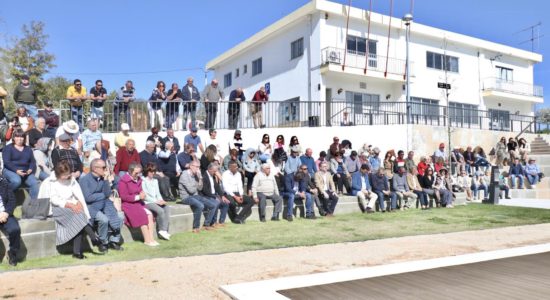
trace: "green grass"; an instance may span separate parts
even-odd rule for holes
[[[475,230],[550,222],[550,210],[474,204],[453,209],[411,210],[403,212],[368,215],[357,213],[339,215],[334,218],[324,218],[316,220],[295,219],[292,223],[286,221],[261,223],[255,220],[248,221],[246,225],[236,225],[230,224],[224,229],[196,234],[185,232],[173,234],[171,241],[159,241],[162,245],[154,249],[137,242],[128,242],[124,244],[125,250],[121,252],[111,251],[105,255],[86,253],[88,257],[84,262],[75,260],[69,255],[65,255],[36,259],[30,259],[21,263],[15,268],[8,267],[6,262],[0,266],[1,271],[69,266],[80,264],[97,264],[120,261],[142,260],[151,258],[205,255],[254,250],[361,241],[406,236]]]

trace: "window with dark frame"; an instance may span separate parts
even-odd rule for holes
[[[248,68],[247,64],[246,63],[243,67],[243,74],[247,74]]]
[[[224,75],[224,88],[230,87],[232,84],[232,74],[231,72]]]
[[[427,51],[426,56],[427,67],[429,68],[441,70],[446,70],[450,72],[459,73],[459,58],[457,57],[450,56]]]
[[[262,58],[258,58],[252,62],[252,76],[254,76],[262,73]]]
[[[297,40],[296,40],[291,43],[291,60],[302,56],[304,52],[304,40],[305,39],[301,38]]]
[[[240,70],[238,67],[235,71],[235,75],[236,73],[235,78],[238,78],[240,75]]]
[[[453,102],[449,102],[449,111],[450,117],[452,122],[460,124],[479,124],[479,110],[477,105],[475,105]]]
[[[512,82],[513,80],[513,69],[503,67],[499,66],[496,66],[497,76],[497,78],[503,81],[507,81]]]

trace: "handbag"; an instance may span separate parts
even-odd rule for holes
[[[24,201],[22,207],[22,219],[36,219],[45,220],[48,216],[50,212],[50,202],[48,198],[44,198],[32,199],[28,196]]]
[[[118,212],[120,212],[122,211],[121,204],[121,199],[117,190],[116,189],[112,191],[110,199],[113,203],[114,207],[116,208]]]
[[[288,158],[286,151],[282,148],[276,148],[273,155],[276,160],[277,158],[281,161],[282,161],[286,162]]]

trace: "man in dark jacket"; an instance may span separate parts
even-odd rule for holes
[[[192,77],[187,78],[187,84],[181,88],[182,95],[183,107],[183,119],[182,126],[184,131],[188,130],[187,129],[187,118],[189,114],[191,118],[191,127],[196,127],[196,112],[197,104],[200,100],[200,95],[199,91],[193,84],[194,81]]]
[[[20,248],[20,241],[21,231],[17,220],[13,214],[16,204],[15,196],[9,187],[7,179],[0,175],[0,230],[4,231],[7,234],[9,242],[8,261],[11,266],[17,266],[17,253]]]
[[[209,163],[207,171],[203,171],[203,188],[201,192],[201,195],[208,198],[216,200],[219,204],[220,216],[218,220],[217,215],[217,209],[213,218],[212,223],[214,227],[222,226],[223,228],[226,219],[229,208],[230,201],[225,197],[221,182],[221,177],[219,173],[219,166],[215,163]]]
[[[388,180],[384,173],[384,168],[379,168],[376,174],[370,174],[370,181],[372,185],[372,191],[377,195],[381,211],[384,212],[385,200],[384,196],[391,196],[391,193]],[[392,210],[390,205],[390,207],[388,207],[388,211]]]
[[[313,204],[312,195],[308,191],[308,181],[309,177],[306,177],[308,167],[303,163],[295,174],[289,174],[284,177],[284,193],[288,200],[287,205],[287,211],[285,215],[287,221],[292,222],[293,220],[293,213],[294,203],[296,199],[305,200],[306,213],[305,215],[307,219],[315,219],[313,211]]]
[[[229,129],[237,129],[239,120],[240,112],[241,102],[245,102],[246,98],[242,89],[243,88],[237,88],[230,93],[228,109],[227,113],[229,117],[228,123],[229,121]]]
[[[109,198],[111,194],[110,183],[104,179],[106,164],[102,159],[93,159],[90,164],[90,173],[82,177],[79,181],[79,183],[91,217],[90,221],[92,226],[94,222],[98,222],[98,233],[101,243],[98,247],[99,251],[103,253],[107,252],[108,248],[120,250],[121,232],[122,221],[113,203]],[[109,233],[109,228],[111,232]]]

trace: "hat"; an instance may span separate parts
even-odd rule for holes
[[[52,107],[53,106],[53,102],[49,100],[46,100],[44,103],[45,106]]]
[[[27,76],[26,74],[22,76],[21,79],[24,80],[29,80],[30,79],[28,75]]]
[[[130,129],[130,128],[129,124],[126,123],[122,123],[121,126],[121,130],[124,131],[129,131]]]
[[[439,147],[442,148],[440,147],[445,147],[445,144],[444,143],[440,143]]]
[[[209,130],[209,134],[211,134],[217,131],[215,130],[217,129],[212,128],[210,129]]]
[[[66,141],[71,140],[71,136],[68,134],[67,133],[63,133],[59,138],[60,141]]]
[[[380,153],[380,149],[377,147],[376,146],[373,150],[373,152],[379,154]]]
[[[194,126],[193,126],[190,131],[192,132],[196,132],[199,130]]]
[[[236,130],[234,134],[236,135],[237,134],[241,134],[241,130]]]
[[[79,132],[79,127],[77,123],[73,120],[69,120],[71,121],[64,122],[63,125],[63,130],[68,133],[73,134]]]

